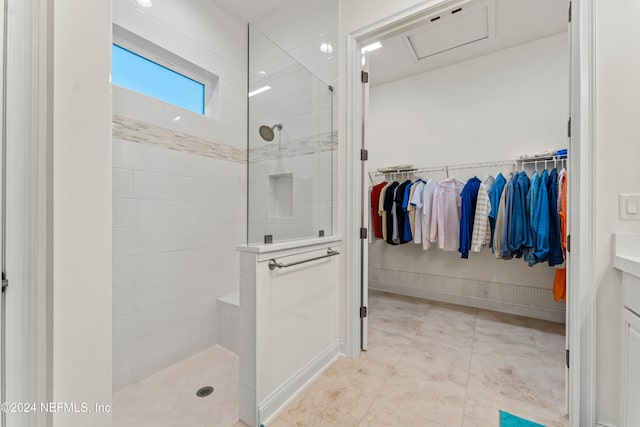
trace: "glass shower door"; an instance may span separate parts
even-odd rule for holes
[[[248,244],[284,241],[334,235],[334,160],[336,141],[333,126],[334,91],[332,87],[323,82],[285,52],[254,27],[249,25],[249,44],[248,153],[248,201],[247,205],[248,233]]]

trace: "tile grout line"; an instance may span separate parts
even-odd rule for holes
[[[473,353],[475,345],[477,331],[479,312],[479,310],[476,310],[473,339],[471,346],[471,349],[467,374],[467,379],[465,389],[465,395],[464,399],[462,416],[461,423],[461,427],[464,425],[466,414],[466,410],[468,393],[468,389],[470,380],[471,372],[471,365],[473,357]]]

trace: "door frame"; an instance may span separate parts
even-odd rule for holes
[[[569,212],[569,228],[573,243],[571,249],[568,303],[570,307],[568,336],[571,350],[569,357],[569,414],[571,427],[595,425],[596,357],[596,283],[594,279],[595,251],[595,174],[596,170],[595,133],[595,0],[572,0],[572,21],[569,27],[571,42],[571,134],[569,166],[572,178],[569,193],[570,205],[576,207]],[[360,272],[361,253],[360,248],[360,203],[366,192],[360,185],[360,153],[362,134],[362,85],[360,81],[361,60],[360,55],[361,45],[373,36],[378,36],[392,25],[400,24],[414,16],[457,0],[429,0],[348,34],[346,42],[347,67],[346,90],[347,95],[346,152],[346,200],[352,201],[346,206],[346,243],[345,354],[350,357],[357,357],[360,352],[360,283],[363,278]],[[365,278],[368,260],[365,259]]]

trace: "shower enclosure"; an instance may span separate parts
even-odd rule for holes
[[[333,87],[321,80],[252,25],[249,25],[248,104],[248,163],[247,244],[266,243],[333,235],[335,212],[335,172],[336,136],[334,128],[335,96]]]

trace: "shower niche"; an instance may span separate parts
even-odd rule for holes
[[[247,245],[262,244],[266,235],[272,236],[273,243],[312,238],[322,235],[334,235],[336,180],[336,136],[334,130],[334,117],[336,97],[331,86],[317,77],[250,24],[249,29],[248,168],[248,186]]]
[[[293,173],[281,173],[269,175],[269,218],[293,218]]]

